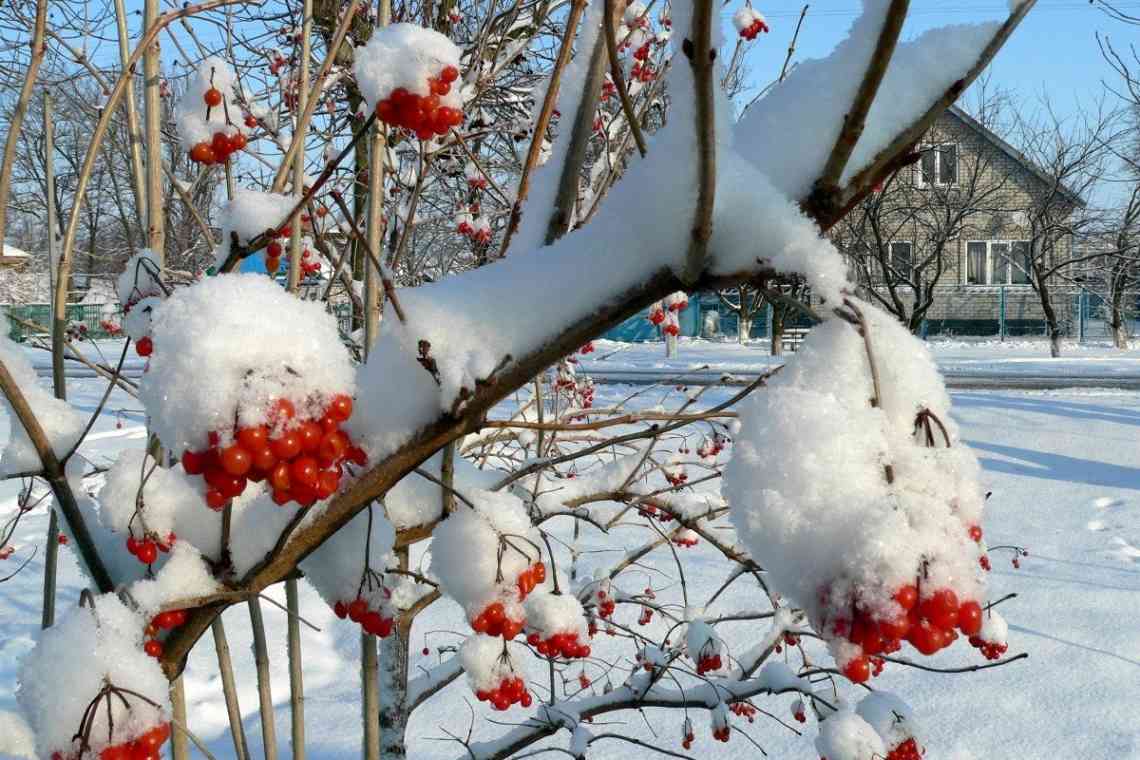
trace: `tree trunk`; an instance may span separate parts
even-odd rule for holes
[[[1129,349],[1129,336],[1123,307],[1124,287],[1118,287],[1118,283],[1121,278],[1114,278],[1111,296],[1111,301],[1109,319],[1109,325],[1111,329],[1115,348],[1125,350]]]
[[[1034,277],[1037,283],[1037,292],[1041,303],[1050,341],[1051,358],[1059,358],[1061,350],[1061,334],[1056,311],[1051,301],[1051,295],[1047,285],[1044,281],[1040,271],[1034,271]]]
[[[739,343],[744,344],[750,340],[751,336],[751,328],[752,318],[750,315],[746,316],[742,310],[738,320],[738,339]]]
[[[676,357],[678,340],[677,336],[672,334],[668,334],[665,336],[666,356],[668,358]]]
[[[782,308],[773,306],[771,325],[772,326],[770,339],[771,343],[770,354],[773,356],[781,356],[783,353],[783,347],[782,342],[784,330],[784,320],[785,316]]]
[[[409,712],[407,694],[410,624],[397,625],[391,636],[380,640],[379,672],[380,690],[380,701],[379,720],[381,736],[380,753],[381,760],[401,760],[407,757],[406,734]]]

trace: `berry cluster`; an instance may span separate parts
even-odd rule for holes
[[[614,612],[616,608],[616,601],[604,589],[600,589],[595,593],[598,600],[597,609],[598,616],[604,619],[609,618]]]
[[[578,632],[558,633],[554,634],[544,639],[540,633],[532,632],[527,635],[527,641],[530,645],[535,647],[540,655],[550,658],[562,657],[566,659],[587,658],[591,655],[591,647],[579,641]]]
[[[495,711],[505,711],[515,704],[520,704],[525,708],[530,707],[533,701],[522,679],[517,676],[509,676],[501,679],[499,685],[494,689],[476,691],[476,696],[479,701],[489,702]]]
[[[376,115],[380,120],[392,126],[402,127],[412,132],[421,140],[427,140],[436,135],[443,135],[463,122],[462,110],[440,105],[440,97],[448,94],[459,73],[457,68],[449,65],[443,68],[438,77],[428,79],[430,95],[419,96],[402,87],[394,89],[387,97],[376,104]]]
[[[769,32],[769,28],[763,19],[758,18],[753,20],[751,24],[740,32],[740,36],[745,39],[751,41],[755,39],[761,32],[765,33]]]
[[[99,755],[99,760],[160,760],[162,747],[171,735],[170,723],[161,723],[140,736],[130,741],[108,746],[102,749]],[[54,752],[51,760],[65,760],[65,756],[59,752]]]
[[[148,625],[145,630],[146,639],[144,643],[144,650],[147,655],[157,659],[161,657],[164,651],[164,645],[156,638],[160,630],[172,630],[186,623],[187,615],[186,610],[169,610],[157,614]]]
[[[545,565],[541,560],[521,571],[516,581],[520,601],[524,600],[534,589],[536,586],[545,582],[546,576],[546,569]]]
[[[721,669],[723,664],[722,659],[719,653],[714,653],[710,654],[702,654],[697,661],[697,671],[698,675],[702,675],[707,672],[717,671]]]
[[[474,203],[469,206],[469,210],[459,213],[456,218],[457,222],[456,230],[458,234],[468,237],[476,244],[486,244],[490,242],[492,235],[490,223],[487,218],[481,215],[479,203]]]
[[[663,471],[666,480],[674,487],[679,487],[686,483],[688,479],[688,475],[683,466],[684,465],[677,464],[666,467]],[[672,327],[677,327],[674,325],[666,325],[666,333]]]
[[[146,535],[141,539],[136,539],[133,534],[129,535],[126,540],[126,547],[129,553],[136,557],[142,564],[149,565],[156,561],[160,552],[165,553],[170,551],[176,539],[176,534],[171,532],[163,539],[151,538]]]
[[[958,630],[968,636],[975,636],[982,628],[982,611],[980,603],[972,601],[960,602],[952,589],[938,589],[920,601],[918,589],[913,584],[898,588],[893,597],[905,614],[891,619],[877,619],[867,611],[856,608],[853,621],[837,620],[833,628],[834,632],[860,647],[863,653],[848,660],[843,667],[843,674],[854,682],[864,682],[873,674],[881,673],[882,661],[874,655],[897,651],[904,639],[921,653],[930,656],[951,644],[958,638]]]
[[[334,605],[334,612],[338,618],[343,619],[347,618],[353,622],[358,623],[365,632],[384,639],[391,634],[394,626],[394,618],[383,615],[380,611],[371,609],[366,599],[359,597],[351,602],[337,601]]]
[[[728,441],[727,437],[717,433],[710,438],[704,438],[696,451],[697,455],[703,459],[713,459],[723,451]]]
[[[712,735],[715,740],[723,742],[728,742],[730,737],[731,730],[728,725],[722,725],[724,726],[717,727],[712,730]]]
[[[885,760],[922,760],[923,752],[919,747],[915,739],[911,737],[902,742],[889,751]]]
[[[280,435],[271,435],[269,426],[259,425],[235,429],[233,443],[221,447],[219,434],[211,433],[210,448],[203,452],[185,451],[182,456],[183,469],[190,475],[202,474],[209,487],[205,500],[211,509],[220,510],[232,499],[243,493],[248,481],[259,482],[267,480],[273,488],[273,501],[282,506],[293,500],[304,508],[330,496],[339,488],[343,462],[349,461],[362,466],[367,458],[339,428],[352,415],[353,403],[351,397],[341,394],[334,397],[319,420],[307,420],[294,425],[295,405],[284,397],[276,402],[271,421],[286,428]]]
[[[648,625],[652,621],[653,613],[652,608],[643,605],[637,623],[642,626]]]
[[[694,740],[694,734],[692,724],[689,718],[686,718],[683,724],[682,733],[682,747],[687,750],[690,749]]]
[[[690,529],[685,528],[678,531],[672,536],[672,543],[678,547],[687,548],[693,547],[699,543],[699,535]]]
[[[994,642],[987,641],[978,635],[973,635],[969,637],[968,641],[971,646],[978,649],[987,660],[996,660],[1005,654],[1008,649],[1008,644],[1004,643]]]
[[[631,81],[636,81],[646,83],[653,81],[657,73],[653,66],[647,62],[643,63],[639,61],[631,67],[630,76]]]
[[[501,636],[506,640],[510,640],[516,637],[522,630],[525,624],[523,619],[517,620],[510,618],[502,602],[496,601],[490,604],[470,621],[470,625],[475,632],[493,636]]]
[[[235,130],[232,134],[223,129],[214,133],[211,140],[198,142],[190,150],[189,157],[192,162],[201,164],[206,166],[226,163],[231,155],[244,149],[248,143],[247,139],[243,133]],[[216,90],[211,90],[207,92],[216,92]]]
[[[756,707],[747,702],[741,701],[739,702],[734,702],[729,705],[729,710],[734,714],[740,717],[746,718],[749,723],[753,723],[756,715],[758,711]]]

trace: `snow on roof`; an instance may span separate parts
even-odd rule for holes
[[[2,258],[30,258],[30,254],[13,246],[7,244],[3,244]]]

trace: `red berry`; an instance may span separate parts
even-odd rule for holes
[[[249,452],[254,452],[267,446],[268,442],[268,429],[261,425],[241,429],[237,432],[236,439],[238,443]]]
[[[228,473],[235,476],[242,476],[249,472],[252,466],[252,458],[247,450],[238,445],[231,445],[222,450],[221,455],[221,463],[224,470]]]
[[[207,492],[205,497],[207,505],[211,509],[215,511],[221,511],[229,501],[218,489],[212,489]]]
[[[914,607],[918,600],[918,592],[916,586],[912,585],[907,585],[899,588],[894,595],[894,599],[903,609],[908,611]]]
[[[353,410],[353,399],[349,396],[345,394],[339,394],[334,396],[326,410],[326,414],[331,418],[340,422],[346,421],[351,417]]]
[[[281,398],[274,401],[269,410],[268,417],[271,425],[286,421],[292,420],[295,416],[296,412],[294,404],[288,398]]]
[[[280,258],[283,252],[283,247],[278,241],[271,241],[266,248],[266,254],[267,258]]]
[[[922,601],[920,608],[921,614],[928,619],[936,626],[943,629],[952,629],[957,626],[959,614],[958,610],[959,604],[956,594],[951,589],[942,589],[937,591],[930,597]]]
[[[298,458],[291,463],[289,473],[292,480],[302,485],[312,488],[316,485],[319,474],[319,469],[317,461],[310,457],[304,456]]]
[[[440,74],[441,81],[448,83],[454,82],[459,77],[459,70],[454,66],[449,65],[443,68]]]
[[[311,421],[306,421],[297,428],[296,433],[301,444],[302,451],[306,453],[313,453],[317,451],[320,445],[323,435],[323,431],[318,423]]]
[[[216,157],[210,143],[202,141],[196,144],[192,147],[189,156],[192,162],[208,165],[215,163]]]
[[[287,432],[278,438],[270,440],[270,449],[274,456],[281,460],[290,460],[296,457],[301,451],[301,442],[298,436],[292,432]]]
[[[155,639],[148,639],[144,645],[144,650],[146,654],[154,658],[158,658],[162,656],[163,651],[163,647],[162,643]]]
[[[141,562],[149,565],[156,561],[158,554],[157,546],[153,541],[145,540],[138,547],[136,555]]]
[[[205,467],[206,459],[204,454],[197,453],[188,449],[183,452],[181,459],[182,465],[185,472],[190,475],[197,475],[202,473]]]
[[[368,612],[368,606],[365,600],[359,598],[348,604],[348,618],[354,622],[360,622]]]
[[[978,634],[981,630],[983,623],[982,617],[983,613],[981,606],[978,602],[970,600],[963,603],[959,606],[958,623],[959,628],[966,636],[973,636]]]
[[[870,664],[867,656],[859,656],[849,661],[843,668],[843,675],[853,682],[860,683],[865,682],[870,676]]]
[[[136,346],[136,353],[142,357],[149,357],[153,352],[153,340],[148,336],[144,336],[137,341]]]
[[[221,105],[222,101],[222,94],[218,89],[211,87],[204,94],[204,100],[207,105],[211,107],[216,107]]]

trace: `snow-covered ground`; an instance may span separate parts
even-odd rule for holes
[[[1131,377],[1140,377],[1140,346],[1124,351],[1113,348],[1111,343],[1103,341],[1065,341],[1060,359],[1050,358],[1048,342],[1041,340],[986,340],[972,341],[930,340],[928,344],[943,373],[949,375],[1054,375],[1075,377],[1085,375]],[[628,343],[605,340],[594,340],[595,352],[582,357],[583,367],[588,371],[651,370],[693,370],[704,367],[725,372],[753,371],[782,363],[782,358],[770,356],[769,342],[765,339],[742,344],[735,341],[715,341],[704,339],[681,338],[676,357],[666,358],[662,342]]]
[[[917,708],[931,759],[967,760],[1062,757],[1123,760],[1140,758],[1139,698],[1140,660],[1140,394],[1107,391],[954,393],[957,419],[985,465],[986,487],[992,491],[985,528],[989,544],[1022,544],[1031,551],[1019,570],[1011,568],[1009,552],[993,552],[992,596],[1019,594],[1001,607],[1011,624],[1010,653],[1028,651],[1030,659],[974,674],[939,675],[891,665],[872,685],[897,692]],[[302,626],[309,758],[355,758],[359,755],[358,627],[336,619],[311,588],[302,582],[302,613],[320,632]],[[23,572],[0,586],[0,711],[15,711],[16,669],[38,631],[42,549]],[[463,747],[446,739],[445,731],[465,735],[471,715],[465,702],[474,702],[465,684],[458,682],[416,711],[409,730],[410,758],[463,758]],[[207,635],[193,652],[185,678],[191,725],[219,759],[233,756],[215,670],[213,644]],[[262,750],[246,607],[234,606],[224,616],[234,657],[248,740],[255,757]],[[136,405],[116,394],[83,452],[102,464],[124,446],[139,446],[144,427]],[[437,661],[436,647],[457,642],[464,627],[455,604],[440,602],[419,619],[412,638],[412,671]],[[278,736],[287,757],[289,722],[284,615],[275,607],[265,604]],[[813,759],[811,717],[803,738],[760,715],[749,731],[772,757]],[[680,752],[680,714],[651,710],[609,727]],[[690,593],[705,596],[724,580],[724,563],[700,545],[685,556]],[[685,343],[679,362],[756,362],[761,350]],[[721,757],[757,757],[756,748],[738,736],[726,745],[712,743],[705,714],[693,714],[697,737],[692,755],[715,751]],[[2,572],[43,540],[47,517],[36,512],[22,521],[16,542],[24,548],[0,565]],[[82,583],[74,561],[65,549],[59,586],[59,606],[75,604]],[[728,646],[736,652],[762,635],[766,624],[752,622],[721,627]],[[592,536],[588,562],[601,562],[626,548],[620,530],[609,537]],[[102,386],[92,379],[70,383],[72,403],[88,412],[95,405]],[[959,644],[928,663],[948,667],[981,663],[974,651]],[[630,745],[603,741],[591,748],[591,758],[630,758]],[[762,602],[754,587],[739,585],[724,603],[738,609]],[[942,360],[979,361],[977,349],[949,344],[935,349]],[[660,346],[635,347],[603,361],[652,362]],[[758,698],[757,704],[787,720],[790,697]],[[1071,353],[1105,365],[1116,356],[1110,349],[1073,348]],[[990,362],[1033,360],[1032,349],[1014,344]],[[0,521],[12,513],[16,484],[0,484]],[[598,389],[598,405],[624,398],[630,389],[611,385]],[[19,739],[0,715],[0,757]],[[662,549],[645,564],[672,575],[672,556]],[[477,717],[474,738],[492,738],[504,729]],[[669,390],[643,395],[640,404],[657,404]],[[727,391],[710,389],[703,401],[721,400]],[[526,713],[515,707],[501,719],[519,721]],[[617,347],[598,342],[598,359]],[[283,591],[271,588],[269,596],[283,602]],[[1140,365],[1135,351],[1124,360]],[[634,747],[631,756],[651,756]],[[601,635],[596,646],[609,646]]]

